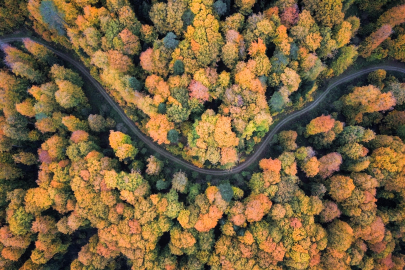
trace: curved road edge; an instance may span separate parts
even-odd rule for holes
[[[291,114],[278,123],[263,139],[254,153],[250,156],[242,163],[229,170],[219,170],[199,168],[184,160],[173,155],[158,145],[151,141],[151,139],[139,130],[137,126],[127,116],[120,106],[119,107],[99,82],[92,77],[87,69],[82,63],[78,62],[68,55],[55,49],[44,42],[33,39],[36,43],[43,45],[57,55],[77,68],[94,86],[120,116],[125,123],[138,138],[142,140],[145,144],[158,153],[186,168],[203,174],[218,176],[225,176],[239,173],[247,168],[259,158],[275,134],[288,122],[308,112],[317,106],[326,96],[332,89],[341,84],[352,80],[356,78],[378,69],[382,69],[390,71],[397,71],[405,74],[405,68],[383,65],[378,65],[350,74],[338,79],[327,87],[325,91],[314,101],[309,105],[303,109],[295,112]],[[27,36],[25,37],[11,37],[0,39],[0,43],[5,43],[19,41],[21,42],[24,38],[32,38]]]

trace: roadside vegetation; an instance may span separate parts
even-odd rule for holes
[[[316,108],[307,112],[278,132],[259,159],[243,172],[228,177],[215,177],[184,169],[154,152],[132,134],[117,113],[104,100],[91,82],[84,80],[80,72],[33,39],[25,38],[21,42],[1,43],[0,91],[0,268],[13,270],[84,269],[148,269],[153,270],[196,269],[405,269],[405,70],[395,72],[379,69],[334,88]],[[199,167],[229,169],[245,158],[271,129],[271,125],[314,99],[325,80],[341,74],[360,56],[353,70],[388,59],[403,61],[405,8],[397,2],[331,1],[220,1],[200,0],[178,1],[74,0],[30,0],[0,3],[0,19],[8,17],[0,27],[0,33],[6,35],[25,25],[47,40],[74,51],[138,127],[154,141],[179,156]]]

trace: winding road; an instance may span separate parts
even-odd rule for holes
[[[367,68],[363,70],[347,75],[342,75],[342,77],[337,77],[335,81],[329,85],[320,96],[306,107],[289,115],[281,121],[268,133],[257,147],[254,153],[250,156],[242,163],[228,170],[220,170],[199,168],[184,160],[173,155],[152,141],[148,136],[141,132],[133,122],[129,119],[121,108],[115,102],[97,80],[94,79],[90,74],[87,68],[81,63],[75,60],[70,56],[55,49],[46,43],[35,39],[32,40],[46,47],[54,53],[77,68],[94,86],[120,116],[125,123],[137,137],[152,149],[163,156],[191,170],[204,174],[216,176],[227,176],[241,172],[247,168],[259,158],[275,134],[287,123],[308,112],[316,107],[326,96],[332,89],[341,84],[352,80],[356,78],[378,69],[383,69],[389,71],[397,71],[405,74],[405,68],[398,67],[387,65],[379,65]],[[21,41],[25,38],[32,38],[27,36],[25,37],[12,37],[0,38],[0,43],[4,43]]]

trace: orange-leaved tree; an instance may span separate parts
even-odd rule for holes
[[[150,136],[153,140],[159,144],[169,144],[170,142],[167,137],[167,135],[168,131],[174,129],[174,124],[167,119],[167,115],[157,114],[159,115],[153,116],[151,118],[146,125],[146,127],[148,131]]]
[[[388,24],[383,24],[379,29],[374,32],[364,40],[361,44],[359,48],[359,53],[362,57],[366,58],[370,56],[373,51],[385,40],[393,33],[392,27]]]
[[[332,129],[334,126],[335,121],[330,115],[324,116],[326,115],[322,115],[322,116],[312,119],[310,123],[306,126],[306,134],[309,135],[314,135],[320,133],[325,133]]]

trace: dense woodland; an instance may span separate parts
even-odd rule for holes
[[[0,79],[0,269],[41,270],[65,269],[80,270],[111,269],[186,270],[209,269],[262,270],[266,269],[405,269],[405,75],[379,69],[336,88],[324,104],[287,126],[273,138],[265,157],[245,171],[227,178],[214,178],[183,169],[148,149],[142,141],[131,135],[114,110],[95,94],[96,90],[70,65],[33,39],[26,38],[21,42],[1,44]],[[325,80],[341,74],[355,62],[358,69],[386,59],[405,61],[405,7],[400,1],[306,0],[301,1],[210,0],[144,1],[110,0],[35,0],[23,1],[5,0],[0,5],[0,34],[5,35],[25,28],[82,61],[141,130],[167,149],[200,167],[230,168],[244,159],[270,130],[273,121],[313,100],[316,90]]]
[[[20,9],[14,0],[6,0],[0,12],[0,17],[5,19],[3,32],[12,27],[16,28],[25,24],[46,40],[55,42],[74,51],[126,112],[145,134],[172,153],[181,157],[199,167],[226,169],[244,161],[269,130],[275,116],[281,113],[298,109],[313,98],[313,94],[320,82],[343,73],[356,59],[359,55],[372,61],[389,58],[405,61],[405,31],[401,25],[405,20],[405,6],[398,0],[365,1],[345,0],[281,0],[275,1],[253,0],[170,0],[166,1],[114,0],[40,0],[18,1],[25,8]]]

